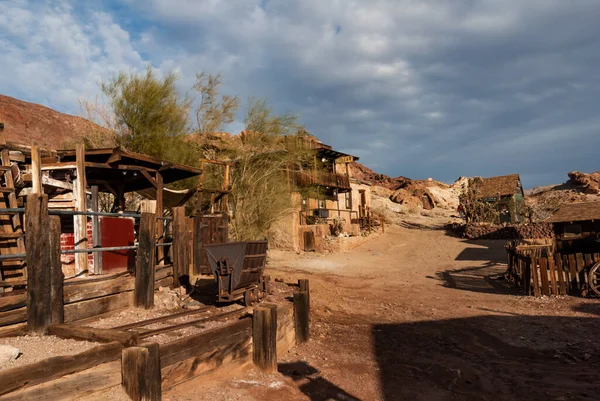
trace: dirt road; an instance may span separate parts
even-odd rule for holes
[[[270,275],[291,282],[303,277],[311,279],[312,341],[290,353],[280,364],[280,374],[266,375],[250,369],[223,380],[198,380],[189,382],[165,395],[170,400],[386,400],[600,400],[600,320],[600,300],[569,297],[537,299],[515,295],[501,278],[506,266],[503,242],[493,241],[470,242],[451,236],[443,230],[418,223],[404,223],[402,227],[394,226],[385,233],[348,253],[323,255],[273,252],[270,257]]]

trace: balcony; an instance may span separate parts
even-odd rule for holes
[[[295,182],[297,186],[304,187],[313,186],[315,185],[328,187],[343,190],[351,190],[349,177],[345,175],[327,172],[311,172],[301,171],[299,172],[295,172]]]

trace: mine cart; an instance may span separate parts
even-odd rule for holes
[[[208,244],[204,246],[206,251],[211,270],[217,283],[217,301],[222,302],[231,302],[242,299],[247,306],[259,301],[267,291],[267,284],[264,279],[263,274],[266,262],[267,241],[250,241],[246,242],[235,242],[219,244]]]

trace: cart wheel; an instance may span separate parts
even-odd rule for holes
[[[252,306],[253,302],[253,295],[251,290],[248,290],[244,292],[244,304],[247,308],[248,307]]]
[[[598,262],[591,268],[589,273],[588,276],[588,283],[590,287],[594,292],[596,295],[600,296],[600,262]]]
[[[255,302],[260,302],[260,293],[258,288],[254,288],[252,291],[252,300]]]

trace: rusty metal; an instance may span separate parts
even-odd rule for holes
[[[219,302],[230,302],[241,299],[248,305],[259,301],[264,269],[266,262],[267,241],[249,241],[247,242],[236,242],[221,244],[208,244],[204,245],[211,270],[216,279],[218,293],[217,297]]]

